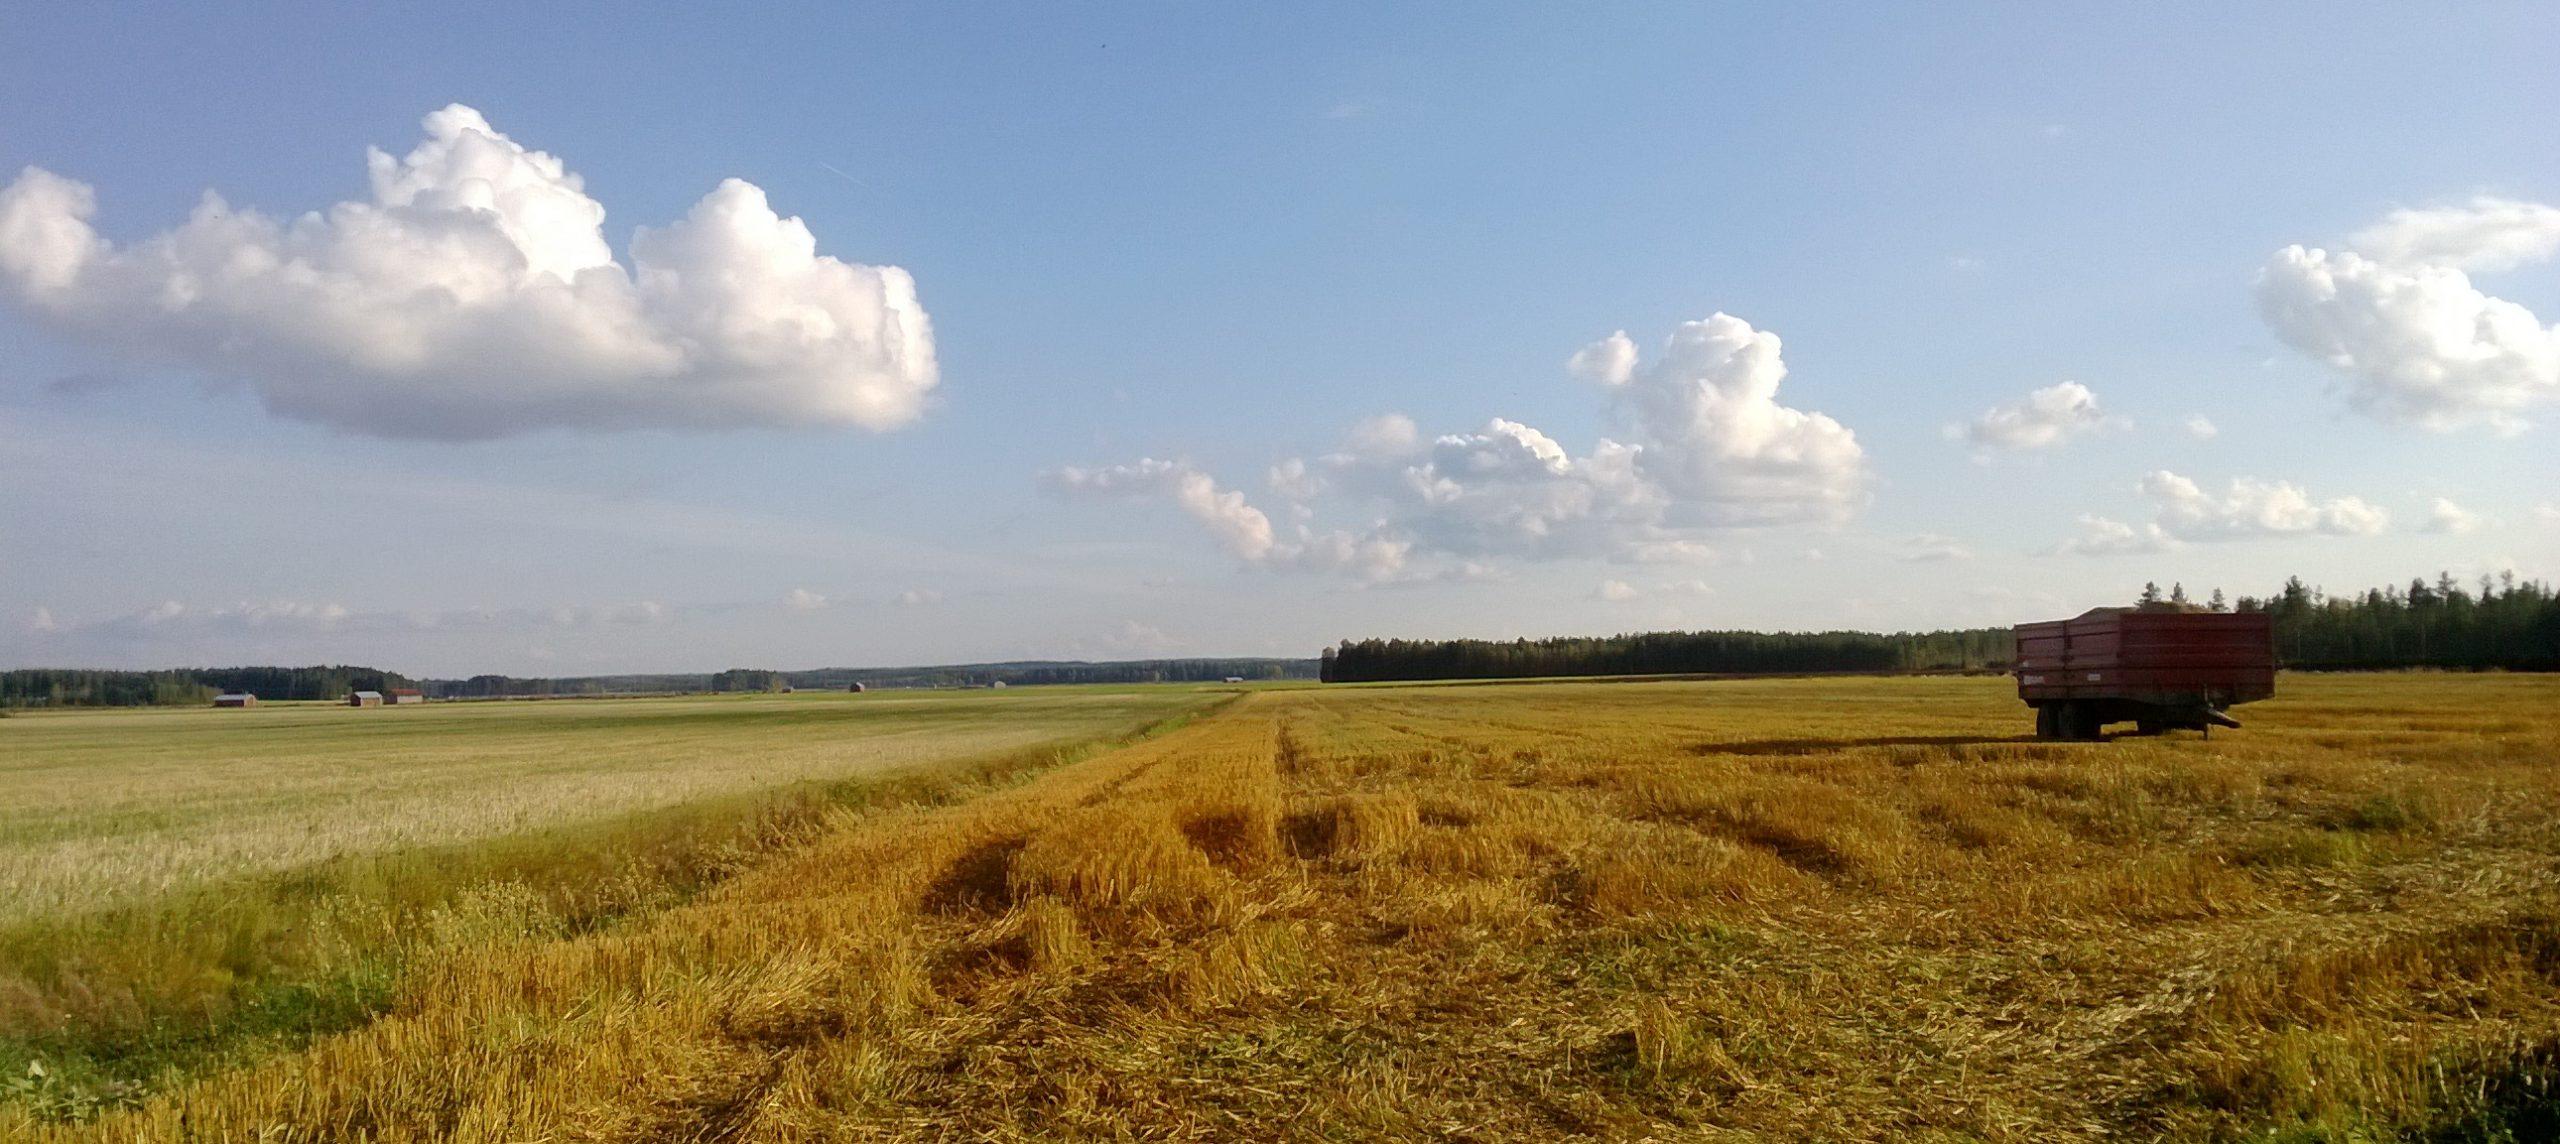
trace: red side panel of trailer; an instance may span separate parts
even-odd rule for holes
[[[2218,708],[2272,696],[2276,666],[2271,616],[2264,613],[2220,613],[2101,608],[2068,620],[2018,625],[2016,632],[2020,697],[2032,703],[2057,700],[2120,699],[2159,703],[2201,701]]]

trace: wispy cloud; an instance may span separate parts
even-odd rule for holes
[[[2424,529],[2428,532],[2459,535],[2478,531],[2489,523],[2486,518],[2461,506],[2448,498],[2436,497],[2431,500]]]
[[[1971,549],[1955,538],[1941,534],[1923,533],[1906,538],[1897,544],[1897,558],[1905,562],[1918,563],[1970,560],[1975,556]]]
[[[2182,542],[2207,542],[2310,535],[2372,536],[2386,529],[2390,515],[2383,509],[2355,496],[2318,500],[2294,482],[2236,478],[2218,495],[2191,479],[2162,469],[2145,475],[2138,488],[2158,508],[2154,521],[2139,527],[2102,516],[2083,515],[2081,535],[2057,545],[2056,551],[2086,555],[2105,555],[2163,551]]]
[[[80,621],[63,621],[47,609],[39,609],[30,628],[73,642],[91,638],[128,643],[179,642],[211,637],[337,633],[367,635],[436,631],[511,632],[661,625],[679,620],[678,608],[652,600],[530,608],[470,608],[427,610],[355,610],[336,602],[280,599],[209,604],[164,600],[126,612]]]
[[[1948,437],[1969,443],[1977,452],[2045,450],[2117,422],[2102,410],[2093,391],[2077,381],[2066,381],[2032,391],[2018,401],[1995,406],[1967,423],[1946,427]]]
[[[2055,552],[2091,556],[2156,553],[2175,547],[2177,543],[2157,522],[2138,526],[2100,516],[2083,514],[2079,519],[2082,534],[2057,544]]]

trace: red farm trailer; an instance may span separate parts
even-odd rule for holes
[[[2097,608],[2071,619],[2019,625],[2015,628],[2018,695],[2035,709],[2038,737],[2094,740],[2106,724],[2132,720],[2142,734],[2154,734],[2173,728],[2238,727],[2226,708],[2273,696],[2276,663],[2271,616],[2265,613],[2220,613],[2174,608]]]

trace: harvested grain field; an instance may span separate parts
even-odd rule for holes
[[[553,702],[490,702],[356,710],[337,704],[269,704],[246,710],[68,710],[22,713],[0,722],[0,1069],[29,1081],[0,1089],[0,1103],[82,1116],[193,1074],[364,1023],[392,1004],[411,959],[484,923],[498,904],[515,933],[562,933],[605,927],[677,900],[822,833],[853,806],[954,799],[1187,717],[1230,697],[1214,689],[1086,687],[1027,692],[822,693]]]
[[[451,703],[366,711],[335,704],[269,704],[247,711],[151,708],[35,712],[0,723],[0,923],[123,904],[241,875],[291,869],[335,857],[477,841],[812,782],[847,781],[960,759],[1087,740],[1198,705],[1203,695],[1178,689],[1078,688],[1002,695],[984,691],[711,696],[595,701]]]
[[[867,811],[689,901],[584,935],[511,924],[501,895],[400,976],[390,1016],[306,1049],[211,1073],[89,1122],[15,1125],[38,1139],[718,1140],[1147,1138],[2320,1139],[2544,1137],[2560,1024],[2560,680],[2517,676],[2290,677],[2239,733],[2065,744],[2027,741],[2025,713],[1999,679],[1881,679],[1371,687],[1257,692],[1185,727],[960,803]]]

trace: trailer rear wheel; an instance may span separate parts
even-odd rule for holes
[[[2069,740],[2079,741],[2099,739],[2101,723],[2096,704],[2084,701],[2071,701],[2062,704],[2058,721],[2059,737]]]
[[[2061,704],[2048,703],[2035,705],[2036,737],[2040,739],[2055,739],[2061,737],[2060,720]]]

